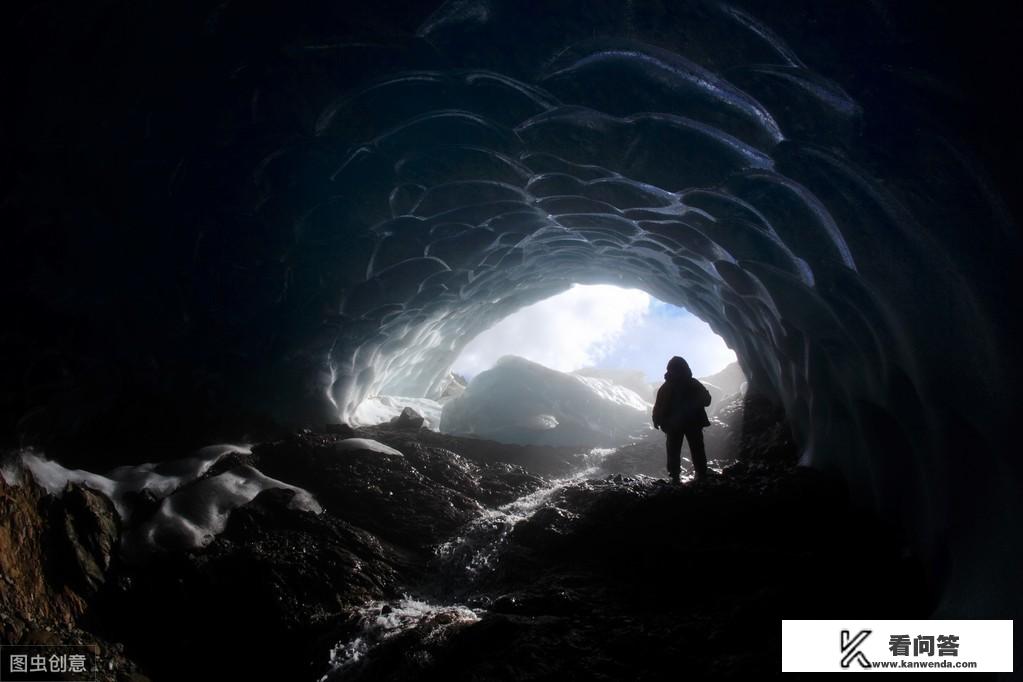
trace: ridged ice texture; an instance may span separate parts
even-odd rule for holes
[[[582,282],[636,287],[699,314],[737,353],[752,382],[780,396],[791,418],[807,463],[843,471],[855,491],[939,545],[947,526],[936,524],[955,474],[932,460],[945,443],[949,390],[957,391],[956,416],[981,424],[999,410],[968,377],[996,366],[994,333],[970,290],[948,266],[951,258],[968,270],[972,246],[946,240],[952,230],[927,224],[956,217],[908,202],[913,190],[895,192],[868,152],[853,150],[864,111],[841,87],[802,64],[794,51],[749,18],[720,6],[713,20],[727,25],[733,41],[756,44],[766,62],[732,65],[727,76],[635,39],[593,40],[563,45],[524,79],[502,74],[496,47],[487,68],[412,69],[388,74],[329,103],[316,120],[315,138],[345,153],[329,177],[337,195],[311,209],[298,224],[300,242],[347,264],[351,283],[339,304],[338,331],[324,357],[321,389],[343,420],[365,397],[378,393],[432,396],[464,344],[510,312]],[[457,63],[467,45],[480,50],[516,10],[513,2],[451,2],[424,24],[419,35]],[[929,167],[930,178],[982,186],[971,170],[943,148],[941,165]],[[948,313],[959,317],[955,328],[932,326]],[[981,213],[996,233],[997,210],[985,206]]]

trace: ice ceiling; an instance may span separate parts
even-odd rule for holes
[[[200,10],[121,10],[100,16],[31,14],[27,21],[53,34],[32,48],[23,128],[33,140],[70,139],[71,162],[60,145],[19,150],[26,178],[43,172],[62,197],[55,209],[36,180],[18,179],[13,206],[28,241],[42,256],[18,264],[22,334],[8,341],[50,388],[20,398],[22,433],[64,433],[57,425],[104,419],[149,396],[185,419],[216,421],[229,409],[267,412],[289,424],[312,425],[347,417],[365,396],[378,393],[430,395],[466,342],[510,313],[580,283],[632,286],[700,315],[735,350],[750,381],[783,402],[809,464],[843,473],[854,495],[891,518],[925,555],[948,595],[964,595],[985,579],[947,550],[981,552],[1017,509],[1018,461],[1003,447],[1018,389],[1012,316],[1000,298],[1017,280],[1018,236],[983,167],[933,104],[946,94],[898,53],[904,17],[878,3],[650,2],[456,0],[418,11],[385,3],[356,10],[337,3],[309,3],[305,8],[228,2]],[[70,68],[83,48],[93,61]],[[958,470],[967,449],[971,472]]]

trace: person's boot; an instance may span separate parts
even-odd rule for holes
[[[669,478],[670,482],[673,484],[680,484],[680,474],[677,472],[671,472]]]

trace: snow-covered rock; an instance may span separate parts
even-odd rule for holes
[[[5,461],[0,471],[8,485],[20,485],[26,474],[51,495],[62,496],[69,483],[81,485],[101,493],[111,500],[122,521],[131,525],[131,530],[123,537],[125,556],[130,559],[141,558],[155,550],[193,549],[206,545],[225,528],[230,513],[266,489],[284,488],[295,492],[288,507],[320,513],[323,509],[307,491],[267,476],[248,464],[237,466],[216,475],[204,477],[215,464],[228,455],[250,455],[249,447],[224,444],[204,447],[191,456],[182,459],[117,467],[105,475],[78,469],[69,469],[33,450],[26,450]],[[348,439],[338,442],[339,450],[374,449],[383,452],[400,454],[384,445],[363,439]],[[150,517],[142,519],[133,518],[134,504],[141,495],[158,504]]]
[[[469,435],[504,442],[530,444],[595,446],[619,444],[649,428],[650,404],[633,391],[607,379],[563,373],[516,356],[504,356],[490,369],[474,377],[463,394],[447,403],[443,409],[440,430],[446,433]]]
[[[370,451],[390,455],[403,456],[401,452],[375,440],[363,438],[349,438],[336,442],[333,447],[336,452],[365,451]]]
[[[127,520],[130,514],[129,495],[145,492],[156,499],[163,499],[177,490],[201,477],[212,466],[225,456],[232,454],[250,454],[250,449],[246,446],[224,444],[208,446],[200,449],[192,456],[175,460],[117,467],[105,475],[78,469],[69,469],[31,449],[24,450],[5,465],[5,478],[9,484],[20,480],[21,469],[27,470],[38,484],[51,494],[60,496],[68,483],[80,484],[102,493],[110,498],[122,519]]]
[[[323,510],[309,492],[266,476],[251,466],[243,465],[217,475],[198,481],[163,499],[156,512],[139,527],[135,540],[140,541],[147,547],[168,550],[192,549],[207,546],[226,526],[229,515],[235,509],[249,502],[266,489],[284,488],[296,492],[287,507],[319,513]]]

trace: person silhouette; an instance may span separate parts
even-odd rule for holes
[[[693,377],[689,364],[681,357],[674,355],[667,364],[664,383],[658,390],[652,414],[654,428],[663,430],[666,435],[667,469],[673,483],[679,483],[681,460],[681,450],[684,439],[688,439],[694,468],[696,482],[706,478],[707,464],[702,429],[710,424],[705,408],[713,401],[711,395],[701,382]]]

